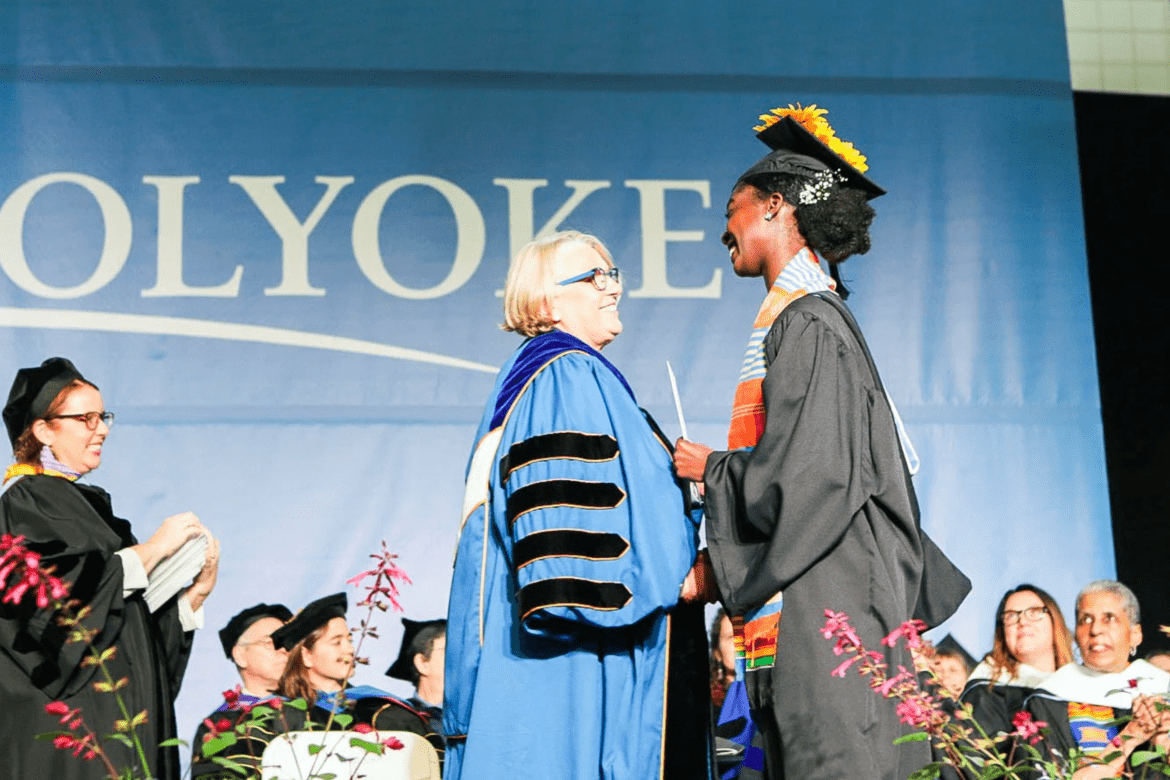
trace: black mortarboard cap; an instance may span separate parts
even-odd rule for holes
[[[235,615],[219,633],[220,639],[226,656],[230,659],[232,654],[232,650],[245,631],[258,620],[269,617],[275,617],[283,623],[293,617],[291,611],[285,606],[281,604],[265,604],[261,603],[246,609]]]
[[[433,626],[446,626],[447,621],[442,619],[426,621],[416,621],[403,617],[402,621],[404,628],[404,632],[398,656],[385,674],[390,677],[411,682],[414,678],[414,654],[419,651],[413,648],[415,639],[423,629]]]
[[[3,413],[3,417],[10,441],[14,445],[22,433],[37,419],[43,416],[62,389],[72,381],[84,378],[69,359],[54,357],[46,360],[38,367],[22,368],[17,372]]]
[[[758,161],[739,178],[738,183],[762,174],[775,173],[792,173],[806,177],[831,169],[837,171],[845,177],[846,185],[864,191],[868,200],[883,195],[887,192],[860,172],[795,120],[787,116],[757,133],[757,137],[773,151]]]
[[[967,666],[968,670],[973,670],[977,664],[975,659],[949,632],[942,640],[935,644],[936,651],[941,651],[951,653],[956,653],[963,658]]]
[[[275,648],[290,650],[314,631],[336,617],[345,617],[347,609],[347,597],[343,591],[314,601],[307,605],[290,621],[273,633],[272,638]]]

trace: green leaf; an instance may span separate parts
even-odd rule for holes
[[[349,742],[351,747],[359,747],[373,754],[380,755],[382,751],[380,743],[367,741],[359,737],[352,737]]]
[[[988,764],[984,766],[980,775],[981,780],[993,780],[1004,776],[1006,772],[1005,766],[998,764]]]
[[[1158,752],[1146,750],[1136,750],[1131,756],[1129,763],[1133,766],[1139,766],[1155,759],[1159,758]]]
[[[50,741],[61,735],[70,735],[70,732],[65,731],[56,731],[52,732],[40,733],[35,736],[35,740]]]
[[[323,745],[315,744],[311,744],[307,746],[307,752],[311,755],[315,755],[321,752]]]
[[[337,776],[333,773],[321,773],[311,775],[310,778],[316,778],[319,780],[334,780]]]
[[[177,738],[170,738],[159,743],[158,747],[183,746],[188,746],[187,741]]]
[[[307,711],[308,707],[306,700],[302,699],[295,699],[290,701],[285,702],[283,706],[290,707],[302,711]]]
[[[133,743],[131,739],[124,734],[109,734],[106,738],[118,741],[130,748],[133,748]]]
[[[253,767],[247,767],[233,760],[220,756],[212,756],[211,760],[218,765],[225,767],[246,775],[255,768]]]
[[[206,757],[212,756],[237,743],[236,735],[231,732],[225,732],[203,743],[202,748],[202,754]]]
[[[353,722],[353,716],[343,713],[339,713],[334,716],[334,723],[341,726],[343,730]]]
[[[912,773],[906,780],[933,780],[939,776],[942,764],[938,762],[934,762]]]
[[[929,741],[930,735],[925,732],[916,732],[901,736],[893,741],[894,746],[910,742]]]

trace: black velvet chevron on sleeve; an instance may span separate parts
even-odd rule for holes
[[[520,488],[508,496],[506,510],[509,527],[515,522],[518,517],[528,512],[543,508],[566,506],[594,509],[611,509],[621,504],[626,494],[621,488],[612,483],[557,479],[536,482]]]
[[[553,459],[568,459],[593,462],[602,462],[611,460],[617,456],[619,451],[617,442],[613,437],[601,434],[588,434],[579,432],[561,431],[532,437],[512,445],[507,453],[500,461],[500,483],[506,482],[510,474],[523,466],[537,461]]]
[[[529,534],[516,542],[514,548],[514,565],[517,570],[537,560],[553,557],[569,557],[593,560],[614,560],[619,558],[629,550],[630,546],[627,540],[615,533],[586,531],[574,529],[552,529]]]
[[[576,578],[564,577],[535,581],[521,588],[518,595],[521,619],[525,619],[533,612],[551,607],[566,606],[577,606],[600,610],[611,611],[622,608],[633,596],[626,586],[618,582],[598,582]]]

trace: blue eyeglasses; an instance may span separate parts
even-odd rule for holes
[[[622,283],[620,270],[616,267],[612,267],[608,269],[598,267],[591,270],[565,280],[558,282],[559,287],[587,280],[591,281],[595,288],[600,291],[605,291],[608,287],[610,280],[618,284]]]

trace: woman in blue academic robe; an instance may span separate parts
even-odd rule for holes
[[[532,243],[522,249],[510,268],[505,288],[505,328],[530,337],[503,367],[485,410],[470,463],[449,608],[444,729],[448,742],[446,778],[457,780],[580,778],[612,780],[709,776],[709,698],[703,618],[699,605],[679,605],[680,592],[696,558],[698,518],[688,512],[688,499],[672,471],[670,446],[636,401],[627,381],[599,352],[620,333],[621,278],[604,246],[594,237],[568,231]]]

